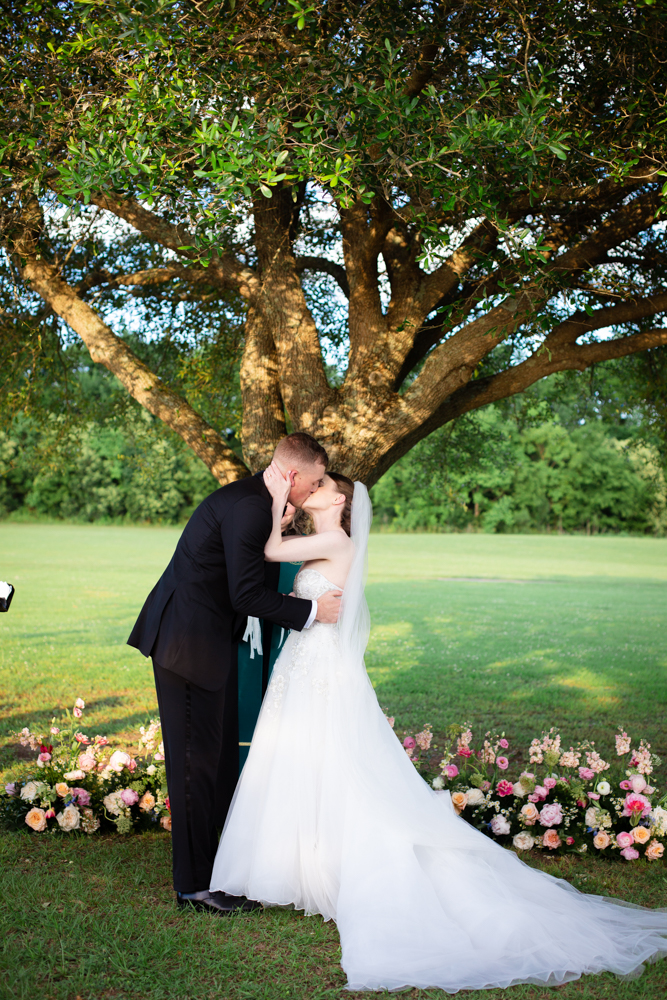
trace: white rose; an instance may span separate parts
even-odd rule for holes
[[[586,810],[585,817],[585,823],[587,827],[596,828],[598,824],[597,823],[597,807],[590,807]]]
[[[35,781],[28,781],[22,788],[20,794],[21,799],[28,801],[32,801],[37,797],[41,783],[33,782]]]
[[[522,798],[526,796],[527,790],[520,781],[513,784],[513,792],[514,796]]]
[[[131,760],[130,755],[123,751],[115,751],[110,758],[107,766],[109,769],[118,773],[125,767],[129,765]]]
[[[120,794],[117,790],[104,797],[103,803],[107,811],[113,815],[119,815],[124,807],[124,804],[120,798]]]
[[[513,845],[517,850],[524,851],[530,850],[534,845],[535,841],[532,835],[526,831],[522,831],[513,836]]]
[[[468,805],[477,806],[484,802],[484,793],[478,788],[471,788],[466,791]]]
[[[433,783],[433,787],[436,788],[440,787],[444,787],[444,783],[441,778],[436,778]],[[151,775],[155,774],[157,769],[157,768],[152,764],[147,767],[146,772],[147,774]],[[441,782],[441,785],[436,785],[437,780]]]
[[[67,780],[81,780],[85,778],[85,772],[81,769],[76,769],[64,773],[64,778]]]
[[[606,781],[602,781],[597,784],[596,791],[601,795],[607,795],[611,790],[611,785]]]
[[[506,817],[500,814],[496,814],[491,821],[490,825],[493,833],[497,836],[509,834],[511,829],[510,824]]]
[[[667,810],[657,805],[652,811],[651,817],[652,825],[652,831],[655,836],[661,837],[667,835]]]
[[[56,817],[58,824],[64,831],[69,832],[78,828],[80,824],[80,814],[78,809],[71,803],[60,813]]]

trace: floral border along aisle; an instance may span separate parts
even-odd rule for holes
[[[68,833],[78,830],[88,834],[105,830],[124,834],[158,825],[167,830],[172,829],[167,791],[163,744],[159,743],[160,723],[156,719],[140,729],[139,749],[135,756],[123,750],[110,748],[108,738],[97,735],[92,739],[75,728],[85,708],[84,700],[78,698],[71,714],[66,709],[66,717],[58,727],[54,717],[48,736],[38,735],[25,728],[17,735],[21,744],[37,752],[38,773],[24,780],[8,783],[0,794],[0,805],[5,822],[21,827],[27,826],[36,833],[59,830]]]
[[[593,744],[586,741],[568,749],[561,748],[561,735],[554,729],[532,741],[528,750],[529,767],[514,778],[510,777],[509,743],[504,734],[486,733],[482,745],[475,750],[471,726],[466,723],[447,730],[448,743],[443,756],[433,754],[431,726],[405,738],[402,746],[421,774],[440,792],[449,791],[455,810],[472,825],[498,842],[522,852],[535,848],[556,852],[594,853],[632,861],[642,857],[654,862],[664,856],[667,832],[667,793],[659,797],[649,778],[661,762],[643,739],[633,750],[629,735],[623,731],[615,735],[616,759],[613,764],[603,760]]]

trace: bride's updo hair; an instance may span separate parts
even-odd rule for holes
[[[339,492],[345,496],[345,503],[342,509],[341,518],[341,526],[349,536],[351,532],[351,520],[352,502],[354,491],[354,482],[341,473],[327,471],[327,475],[336,483]]]

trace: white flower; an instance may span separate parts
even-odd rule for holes
[[[597,826],[597,817],[598,811],[596,807],[590,807],[586,810],[585,817],[585,823],[587,827],[596,828]]]
[[[41,782],[29,781],[22,787],[20,795],[21,799],[28,801],[32,801],[39,795],[41,790],[45,784]]]
[[[611,785],[606,781],[601,781],[597,784],[596,791],[601,795],[607,795],[611,790]]]
[[[76,707],[82,710],[85,708],[85,703],[83,699],[79,697],[78,696],[75,703],[75,707]]]
[[[513,836],[513,846],[518,850],[524,851],[529,850],[534,846],[535,840],[533,836],[527,831],[521,831]]]
[[[509,834],[511,829],[510,824],[506,817],[499,813],[493,817],[490,824],[492,832],[497,836]]]
[[[153,763],[146,768],[146,773],[151,776],[155,774],[157,769]],[[441,778],[436,778],[433,783],[433,787],[444,787],[444,783]],[[437,786],[435,785],[436,780],[442,782],[442,784]]]
[[[60,813],[56,817],[58,824],[64,831],[69,832],[78,828],[80,824],[80,814],[78,809],[71,803]]]
[[[120,791],[115,791],[104,797],[103,804],[107,811],[113,815],[119,815],[125,807],[120,796]]]
[[[63,775],[65,779],[73,781],[77,780],[81,780],[85,778],[85,772],[81,769],[76,769],[67,772]]]
[[[652,809],[651,817],[652,825],[652,831],[655,836],[662,837],[667,835],[667,810],[659,806],[657,806]]]
[[[513,784],[513,792],[514,796],[522,798],[526,796],[527,790],[520,781]]]
[[[432,784],[433,789],[440,790],[444,788],[445,784],[444,780],[441,776],[437,776],[437,777],[433,779]],[[151,767],[147,769],[147,773],[151,774],[155,772],[155,768],[152,764]]]
[[[123,768],[129,765],[131,761],[130,755],[123,751],[115,751],[110,758],[107,767],[112,771],[119,773],[121,772]]]
[[[485,797],[483,792],[478,788],[471,788],[466,791],[468,805],[477,806],[484,802]]]

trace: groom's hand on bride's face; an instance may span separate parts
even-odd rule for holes
[[[338,620],[340,612],[342,590],[333,590],[326,593],[317,599],[317,615],[316,620],[322,623],[331,624],[335,624]]]

